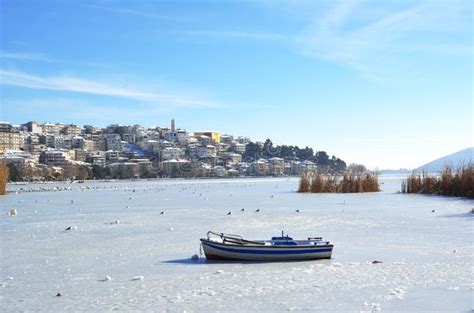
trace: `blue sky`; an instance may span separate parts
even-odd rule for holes
[[[207,1],[1,1],[0,92],[0,120],[21,123],[31,120],[104,126],[110,123],[139,124],[146,126],[165,126],[173,116],[179,125],[189,131],[211,129],[259,140],[270,138],[276,143],[308,146],[334,154],[349,162],[356,162],[379,168],[415,167],[438,157],[473,145],[473,6],[470,1]]]

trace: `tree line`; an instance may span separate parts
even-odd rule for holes
[[[346,163],[342,160],[334,156],[330,157],[325,151],[318,151],[316,152],[311,148],[307,146],[304,148],[299,148],[298,146],[278,145],[274,145],[270,139],[267,139],[263,145],[257,143],[251,142],[246,145],[245,152],[242,157],[244,161],[250,161],[257,160],[261,158],[265,158],[267,159],[275,157],[281,158],[287,161],[295,160],[304,161],[306,160],[314,162],[320,168],[339,173],[346,171]]]

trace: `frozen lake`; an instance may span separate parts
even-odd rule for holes
[[[58,185],[72,190],[56,192],[24,192],[0,197],[0,237],[1,241],[0,312],[38,311],[51,312],[91,311],[169,311],[175,312],[238,311],[292,311],[357,312],[388,311],[419,312],[468,312],[474,308],[474,250],[473,241],[474,201],[443,197],[397,194],[401,177],[381,177],[383,192],[364,194],[297,194],[298,178],[212,180],[128,181]],[[238,234],[250,239],[267,239],[284,231],[294,238],[320,236],[334,243],[333,259],[329,260],[282,263],[244,263],[194,261],[189,258],[199,252],[199,240],[209,230]],[[12,190],[57,186],[51,184],[31,185],[8,186]],[[18,216],[7,216],[8,210],[17,208]],[[373,259],[384,262],[372,265]]]

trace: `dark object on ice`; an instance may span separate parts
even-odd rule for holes
[[[71,200],[71,204],[75,203],[74,202],[74,200]]]
[[[434,209],[430,212],[435,213],[435,210]]]
[[[57,297],[61,297],[62,295],[59,291],[56,296]]]
[[[166,212],[162,211],[161,210],[160,215],[164,215],[164,213]]]
[[[66,228],[65,231],[68,231],[72,229],[72,226],[70,226]]]
[[[246,210],[244,209],[243,207],[241,210],[242,212]]]
[[[383,261],[375,260],[371,262],[373,263],[371,264],[376,264],[383,263]]]
[[[275,195],[271,195],[271,198],[275,197],[273,196]]]
[[[254,211],[257,212],[257,213],[261,211],[258,209]]]
[[[298,213],[301,211],[298,209],[297,208],[295,212]]]
[[[230,210],[227,214],[227,215],[231,215],[231,211]]]

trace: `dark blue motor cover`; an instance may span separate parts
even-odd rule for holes
[[[293,238],[288,236],[283,236],[285,237],[273,237],[271,238],[272,242],[274,240],[284,240],[288,241],[289,240],[293,240]]]
[[[282,245],[286,246],[291,245],[297,245],[297,243],[293,241],[275,241],[277,242],[273,242],[274,247],[275,246]]]

